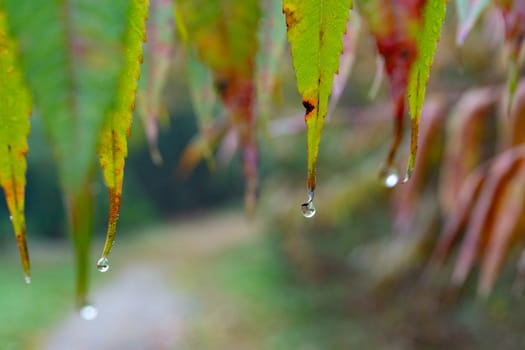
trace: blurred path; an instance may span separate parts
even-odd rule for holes
[[[185,297],[177,295],[170,290],[164,281],[163,272],[154,266],[129,266],[107,286],[93,294],[93,301],[99,311],[98,317],[94,320],[88,321],[81,319],[78,314],[71,314],[50,338],[44,349],[49,350],[111,350],[126,349],[131,350],[160,349],[172,349],[181,339],[184,329],[184,318],[188,315],[190,302]]]
[[[222,251],[227,247],[254,236],[260,226],[257,222],[248,222],[241,211],[206,214],[176,221],[174,224],[150,230],[129,244],[124,242],[116,249],[112,260],[123,267],[119,270],[111,270],[114,274],[106,284],[93,291],[92,300],[98,311],[98,317],[91,321],[82,320],[77,313],[71,313],[48,337],[42,349],[49,350],[157,350],[184,348],[185,327],[189,324],[188,319],[196,314],[202,302],[185,294],[182,279],[191,269],[193,264]]]

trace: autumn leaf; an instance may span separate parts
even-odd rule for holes
[[[145,21],[148,15],[149,0],[131,0],[127,18],[128,22],[124,39],[124,61],[120,73],[115,102],[101,132],[98,147],[98,154],[106,185],[108,188],[110,205],[106,240],[101,257],[97,263],[97,268],[104,273],[109,267],[107,257],[113,245],[120,208],[125,160],[127,153],[127,137],[129,136],[133,111],[135,103],[135,94],[140,73],[140,64],[142,60],[142,44],[145,40]]]
[[[297,87],[306,111],[305,118],[307,129],[307,142],[308,154],[307,187],[309,194],[309,200],[305,205],[311,204],[316,186],[316,166],[321,135],[328,110],[329,98],[331,94],[334,75],[339,67],[340,55],[343,50],[343,35],[345,31],[351,5],[351,0],[283,0],[283,11],[286,17],[287,35],[290,46],[297,83]]]
[[[398,1],[385,0],[375,0],[373,1],[359,1],[359,10],[368,23],[369,30],[375,38],[377,48],[379,53],[384,59],[385,69],[390,80],[391,99],[394,107],[394,119],[395,123],[392,143],[385,162],[381,171],[381,176],[388,176],[392,171],[394,160],[403,135],[403,123],[407,101],[411,119],[411,140],[410,153],[405,182],[409,179],[414,167],[417,148],[419,121],[424,99],[425,92],[433,56],[440,33],[440,29],[445,15],[445,2],[441,0]]]
[[[427,0],[423,9],[422,16],[422,27],[419,29],[417,37],[417,54],[416,59],[411,68],[408,83],[407,93],[408,105],[411,121],[411,130],[410,153],[405,181],[409,179],[414,168],[417,150],[418,132],[420,116],[425,97],[426,89],[435,52],[441,33],[441,29],[446,13],[446,2],[442,0]]]
[[[24,80],[18,60],[16,44],[9,35],[4,11],[0,1],[0,186],[3,188],[25,275],[26,283],[30,283],[30,265],[26,239],[26,232],[24,211],[26,178],[25,177],[27,165],[26,156],[28,149],[27,139],[30,129],[29,117],[32,106],[30,94]]]
[[[496,105],[498,93],[491,88],[471,89],[463,95],[454,107],[450,115],[447,126],[444,156],[440,173],[440,181],[438,189],[440,204],[445,214],[451,214],[457,212],[459,203],[458,196],[466,178],[480,163],[484,158],[483,145],[492,115],[489,111]]]
[[[215,85],[229,120],[230,127],[238,130],[239,145],[242,152],[243,166],[245,181],[245,205],[248,213],[252,213],[254,209],[258,182],[258,151],[255,113],[254,109],[255,95],[255,81],[254,83],[256,53],[258,48],[257,33],[261,11],[259,1],[253,0],[241,1],[228,0],[198,1],[182,0],[175,3],[177,25],[181,38],[191,50],[195,50],[200,61],[211,69]]]

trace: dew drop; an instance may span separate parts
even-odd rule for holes
[[[391,169],[392,170],[387,171],[384,177],[384,185],[388,188],[392,188],[396,186],[399,182],[399,176],[397,172],[395,170]]]
[[[313,203],[314,192],[310,191],[308,195],[308,201],[302,204],[301,205],[301,209],[302,213],[305,218],[312,218],[316,213],[316,209]]]
[[[110,264],[109,266],[109,261],[107,258],[103,257],[101,257],[97,262],[97,270],[101,272],[105,272],[109,270]]]
[[[83,306],[80,310],[80,315],[82,319],[90,321],[90,320],[94,320],[97,316],[98,314],[98,310],[93,306],[88,304],[88,305]]]
[[[11,221],[13,221],[13,217],[11,214],[9,217],[10,222]]]
[[[25,282],[27,285],[31,284],[31,277],[26,275],[24,279],[25,279]]]

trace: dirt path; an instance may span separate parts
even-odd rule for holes
[[[94,320],[88,321],[81,319],[78,314],[72,314],[63,322],[49,339],[44,349],[53,350],[89,350],[98,349],[102,350],[123,349],[135,350],[150,349],[173,349],[183,336],[185,318],[189,316],[191,301],[187,297],[174,293],[166,284],[164,280],[164,273],[155,266],[129,266],[123,271],[107,286],[93,293],[93,300],[99,311],[98,317]]]
[[[150,350],[158,350],[184,348],[185,325],[202,303],[186,294],[183,288],[177,289],[176,266],[182,266],[181,270],[187,270],[192,260],[208,256],[252,235],[259,225],[247,223],[242,213],[221,213],[189,219],[150,234],[146,239],[127,246],[122,246],[119,256],[129,255],[142,257],[141,261],[126,262],[123,269],[117,271],[107,284],[92,292],[92,299],[98,310],[97,319],[90,321],[83,320],[76,312],[68,316],[50,335],[42,349],[49,350]]]

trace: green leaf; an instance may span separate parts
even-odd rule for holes
[[[466,38],[478,19],[490,3],[490,0],[456,0],[456,6],[458,18],[458,26],[456,38],[456,42],[459,46],[463,44]]]
[[[0,186],[3,188],[21,258],[23,269],[26,276],[26,282],[30,282],[30,264],[26,240],[24,208],[26,179],[25,175],[27,166],[26,157],[28,150],[27,137],[30,130],[29,116],[31,112],[32,105],[30,95],[21,71],[16,53],[17,47],[7,31],[6,17],[0,1]]]
[[[442,0],[427,0],[423,12],[423,25],[417,37],[417,57],[410,70],[407,92],[408,105],[411,121],[411,132],[410,153],[405,180],[406,182],[410,176],[414,168],[417,150],[419,121],[421,112],[425,97],[426,87],[428,81],[436,47],[440,38],[441,28],[446,12],[446,2]]]
[[[98,154],[107,188],[108,186],[110,206],[106,242],[99,262],[105,262],[101,265],[107,265],[106,259],[112,247],[115,236],[120,207],[125,160],[127,153],[127,137],[129,136],[133,111],[135,103],[135,95],[140,74],[140,63],[142,59],[142,44],[145,40],[145,21],[148,15],[149,0],[131,0],[127,18],[128,22],[124,38],[124,61],[120,72],[115,102],[101,132],[98,147]],[[99,264],[98,268],[105,271],[107,269]]]
[[[137,111],[143,122],[149,146],[151,158],[156,165],[160,165],[163,160],[157,145],[158,139],[159,119],[164,115],[165,107],[163,94],[173,54],[174,18],[173,14],[174,8],[173,0],[150,0],[149,18],[146,31],[149,44],[144,47],[144,62],[141,68],[141,76],[138,83],[137,100]]]
[[[308,190],[312,196],[316,185],[316,165],[321,135],[328,108],[328,103],[331,92],[334,75],[339,67],[340,55],[343,49],[343,36],[349,16],[351,0],[283,0],[283,10],[286,16],[287,34],[290,43],[298,90],[302,98],[302,103],[306,110],[305,118],[307,127],[308,162],[307,183]]]
[[[120,0],[97,2],[85,0],[44,1],[22,0],[4,0],[5,7],[11,31],[20,44],[20,56],[34,100],[36,108],[53,147],[68,208],[70,227],[77,254],[77,298],[80,306],[86,303],[87,279],[88,274],[86,269],[90,246],[91,224],[85,223],[89,218],[75,208],[83,207],[85,192],[89,190],[96,161],[97,140],[109,110],[115,100],[115,94],[124,54],[122,42],[127,24],[128,0]]]

